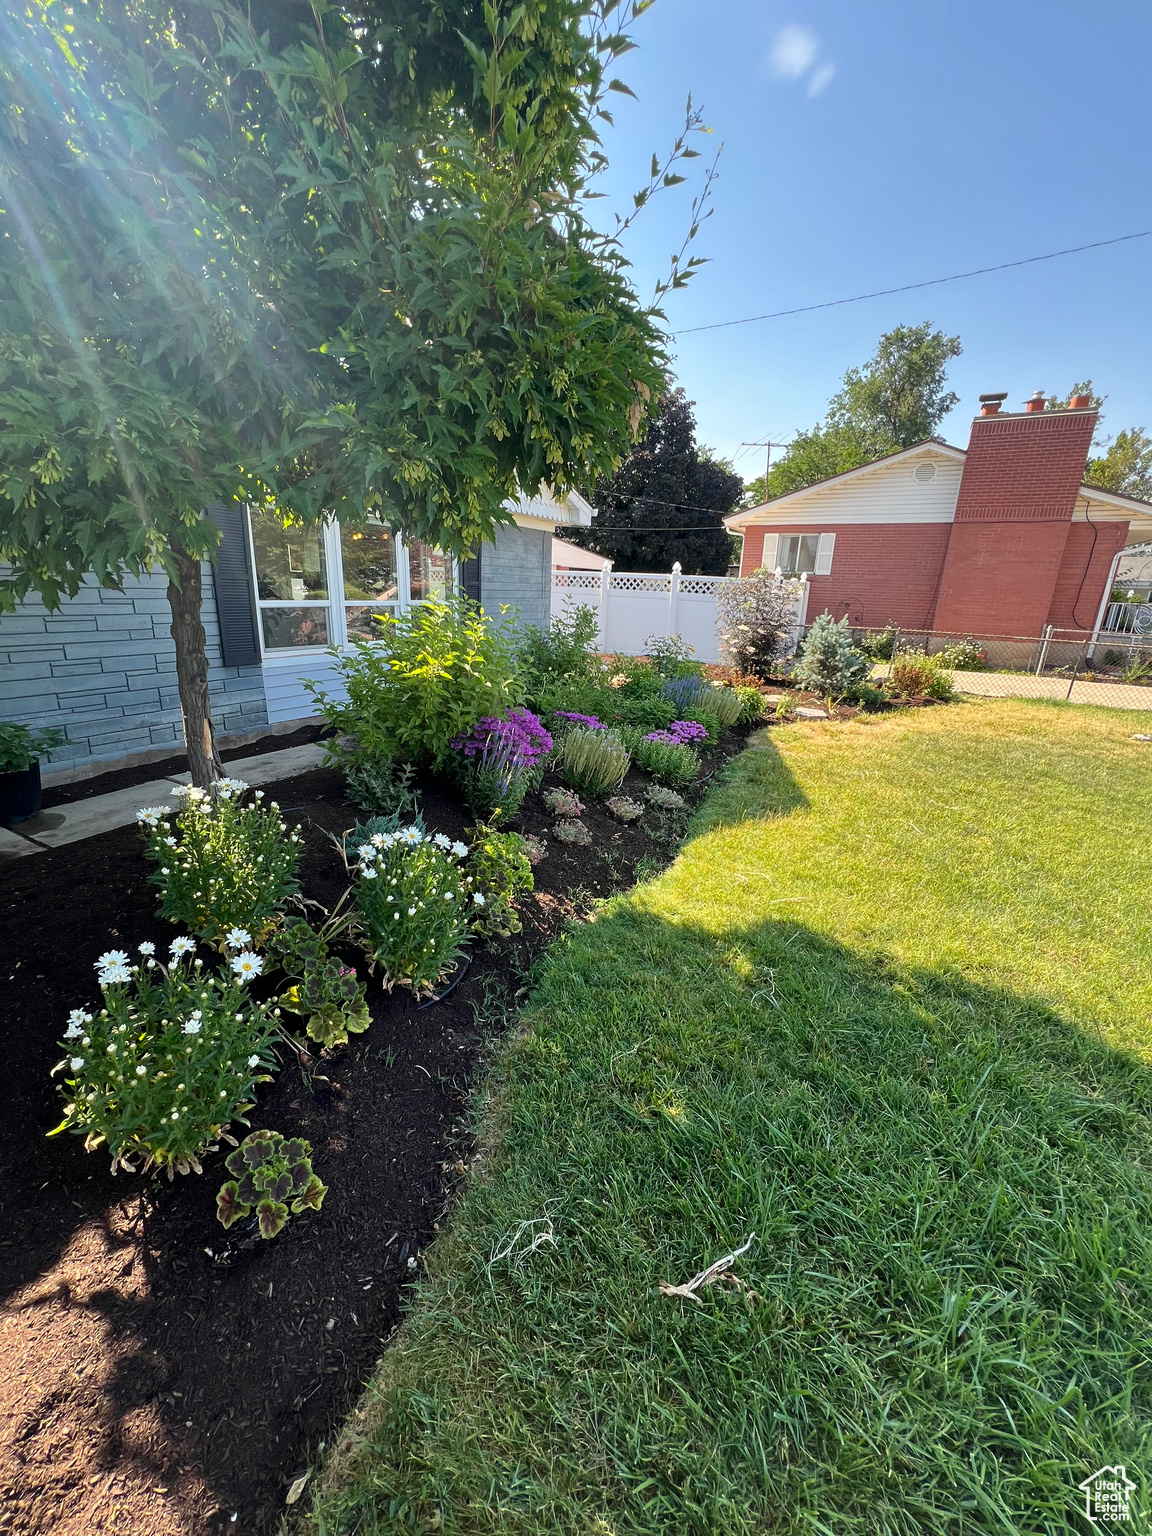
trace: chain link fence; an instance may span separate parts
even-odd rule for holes
[[[857,645],[875,659],[877,679],[887,675],[893,658],[909,652],[937,656],[953,674],[956,689],[963,693],[993,697],[1044,698],[1152,711],[1152,634],[1131,629],[1103,631],[1096,637],[1046,626],[1040,637],[959,634],[891,625],[882,630],[853,630]]]

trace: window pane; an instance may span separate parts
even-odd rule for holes
[[[274,513],[260,512],[252,514],[252,528],[258,596],[266,600],[292,601],[328,597],[322,528],[285,528]]]
[[[328,609],[321,607],[272,608],[263,606],[260,610],[265,649],[287,649],[328,645]]]
[[[408,543],[410,567],[410,593],[412,601],[433,600],[444,600],[452,594],[452,560],[451,556],[418,540],[413,540]]]
[[[380,617],[392,614],[396,611],[392,605],[382,606],[350,606],[346,608],[346,621],[349,640],[378,640],[384,637],[385,627],[379,621]]]
[[[782,572],[787,574],[814,573],[819,539],[819,535],[792,535],[780,537],[777,564]]]
[[[341,527],[340,533],[343,568],[344,598],[367,601],[374,600],[395,601],[399,598],[395,541],[390,529],[378,523],[370,523],[361,528]]]

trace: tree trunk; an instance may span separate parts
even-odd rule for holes
[[[171,633],[175,643],[177,678],[192,785],[209,788],[223,773],[215,742],[211,718],[205,633],[201,618],[202,586],[200,561],[189,554],[173,537],[168,543],[175,560],[178,580],[169,579],[168,598],[172,614]]]

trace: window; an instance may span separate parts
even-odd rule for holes
[[[250,519],[257,600],[264,653],[288,652],[381,637],[380,617],[408,610],[414,602],[449,598],[455,585],[453,557],[419,540],[405,542],[384,523],[372,521],[359,528],[333,522],[311,528],[285,528],[277,513],[253,510]]]
[[[379,522],[370,522],[362,528],[339,527],[346,634],[349,640],[377,638],[380,633],[379,618],[397,612],[400,598],[397,543],[390,529]]]
[[[790,574],[813,573],[816,568],[817,558],[819,551],[819,535],[781,535],[779,542],[777,560],[777,566],[783,573]]]
[[[264,648],[282,650],[329,644],[329,614],[324,529],[285,528],[276,513],[262,512],[251,517],[258,603]]]

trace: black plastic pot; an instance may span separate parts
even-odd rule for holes
[[[39,812],[42,802],[42,792],[39,761],[35,761],[26,770],[0,773],[0,824],[11,824],[29,819]]]

